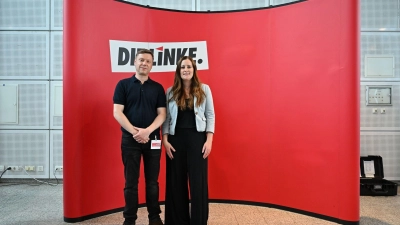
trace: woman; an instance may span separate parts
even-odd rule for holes
[[[167,153],[166,172],[165,225],[206,225],[208,218],[208,157],[211,151],[214,129],[215,118],[213,102],[211,91],[208,85],[201,83],[197,75],[197,67],[192,57],[184,56],[179,61],[177,65],[173,86],[167,89],[166,95],[167,103],[167,117],[162,127],[163,139],[163,143]],[[190,187],[191,211],[189,214],[189,199],[188,180]]]

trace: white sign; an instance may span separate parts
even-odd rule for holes
[[[365,177],[374,177],[375,173],[374,165],[374,161],[373,160],[371,161],[364,161],[364,171]]]
[[[135,42],[114,40],[110,40],[111,72],[136,72],[134,63],[136,52],[141,49],[148,49],[152,51],[154,55],[153,67],[151,72],[168,72],[175,71],[178,60],[183,56],[190,56],[196,61],[197,69],[200,70],[208,70],[208,62],[207,45],[206,41],[188,42]]]

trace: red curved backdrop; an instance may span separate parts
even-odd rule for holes
[[[209,159],[209,187],[211,200],[234,200],[269,204],[294,209],[351,223],[359,221],[359,50],[358,1],[338,0],[310,0],[280,7],[246,11],[213,13],[183,12],[146,8],[111,0],[64,0],[64,212],[65,221],[78,221],[96,214],[123,207],[123,169],[120,150],[120,129],[112,114],[112,96],[116,84],[121,78],[130,77],[132,73],[116,73],[111,71],[109,40],[121,40],[133,42],[178,42],[207,41],[209,70],[199,70],[200,79],[212,88],[216,113],[216,129],[212,153]],[[149,77],[160,82],[166,88],[172,85],[174,72],[153,72]],[[165,192],[165,155],[161,160],[162,169],[160,175],[160,201],[164,201]],[[143,175],[139,185],[140,203],[145,203]]]

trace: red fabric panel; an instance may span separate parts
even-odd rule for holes
[[[217,13],[195,13],[157,10],[139,7],[110,0],[65,1],[64,28],[64,217],[77,218],[124,206],[123,193],[124,181],[120,150],[120,135],[119,126],[112,116],[112,97],[116,82],[132,73],[111,73],[109,40],[120,40],[140,42],[168,42],[207,41],[209,69],[199,71],[200,80],[210,85],[213,94],[216,113],[216,130],[212,153],[209,159],[209,183],[210,199],[241,200],[275,204],[349,221],[359,221],[359,53],[358,1],[336,0],[312,0],[276,8],[250,11]],[[151,78],[161,82],[166,89],[173,83],[173,72],[151,73]],[[161,160],[160,185],[160,200],[164,201],[165,181],[165,158],[164,153]],[[140,203],[144,203],[144,182],[142,173],[139,187]]]

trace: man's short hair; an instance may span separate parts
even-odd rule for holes
[[[147,49],[142,49],[138,50],[135,56],[136,59],[138,55],[141,54],[150,54],[151,55],[153,60],[154,60],[154,57],[153,52]]]

